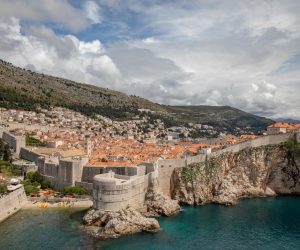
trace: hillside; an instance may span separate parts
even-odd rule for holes
[[[139,113],[138,109],[149,109],[156,112],[151,114],[152,118],[159,118],[165,121],[167,126],[180,125],[190,122],[212,125],[218,128],[226,127],[229,130],[234,127],[244,127],[248,126],[257,131],[263,128],[272,121],[268,119],[256,116],[228,106],[221,107],[205,106],[175,106],[161,105],[136,96],[130,96],[120,92],[98,87],[91,85],[79,83],[73,81],[34,72],[17,67],[0,59],[0,107],[33,110],[38,107],[59,106],[64,107],[90,115],[100,114],[118,120],[130,119]]]
[[[227,106],[205,106],[201,105],[199,106],[173,106],[168,108],[168,111],[175,114],[177,118],[184,120],[188,122],[198,122],[205,121],[205,124],[210,125],[216,127],[222,127],[229,128],[236,127],[243,128],[248,126],[259,129],[260,128],[265,128],[267,124],[274,122],[272,120],[257,116],[243,111],[238,109]]]

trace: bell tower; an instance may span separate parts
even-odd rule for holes
[[[85,152],[88,157],[90,157],[92,152],[92,142],[90,136],[86,136],[85,141]]]

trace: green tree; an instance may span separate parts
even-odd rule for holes
[[[32,193],[38,193],[39,191],[39,189],[30,183],[24,183],[24,188],[27,195],[31,194]]]
[[[40,173],[38,172],[28,172],[26,175],[26,180],[28,180],[32,183],[36,182],[40,184],[42,183],[43,179]]]
[[[84,195],[89,194],[88,190],[85,189],[85,188],[78,186],[66,186],[68,187],[64,187],[64,189],[63,193],[66,194],[71,194]]]
[[[41,185],[41,189],[45,189],[52,188],[51,182],[49,181],[45,182],[42,182]]]

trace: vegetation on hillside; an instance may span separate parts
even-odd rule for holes
[[[230,131],[233,127],[245,127],[249,126],[256,130],[260,130],[272,122],[271,120],[253,115],[227,106],[223,107],[201,106],[175,106],[161,105],[136,96],[130,96],[120,92],[98,87],[92,85],[77,83],[73,81],[34,72],[16,67],[11,64],[4,61],[0,60],[0,107],[30,110],[36,110],[40,107],[59,106],[71,109],[82,113],[89,116],[100,114],[116,120],[124,120],[133,118],[139,113],[139,109],[149,109],[156,112],[152,113],[147,113],[151,119],[161,119],[165,123],[167,127],[184,125],[190,122],[211,125],[217,128],[226,128]]]
[[[296,159],[300,157],[300,143],[298,143],[294,140],[288,140],[283,144],[287,151],[287,157],[288,163],[293,165],[297,167],[298,170],[297,162],[296,164]],[[300,172],[300,169],[299,170]]]
[[[26,137],[26,145],[29,146],[42,147],[46,146],[46,144],[32,136],[32,135],[27,134]]]

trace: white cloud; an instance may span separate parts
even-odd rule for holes
[[[21,34],[19,21],[15,17],[5,21],[1,19],[0,32],[2,35],[0,38],[0,54],[1,58],[22,67],[33,68],[38,71],[63,77],[78,81],[96,84],[107,87],[113,87],[116,82],[120,81],[120,72],[114,63],[106,54],[99,40],[88,42],[81,41],[74,36],[70,35],[62,36],[57,36],[53,31],[48,28],[41,26],[28,29],[26,34]]]
[[[98,4],[93,1],[86,1],[84,5],[84,10],[87,17],[92,23],[93,24],[97,24],[101,23],[101,21],[100,8]]]
[[[63,28],[74,32],[79,31],[87,27],[88,23],[85,17],[82,15],[81,11],[75,8],[66,0],[26,0],[0,0],[0,14],[1,18],[6,18],[15,17],[23,20],[35,22],[50,22],[57,25],[61,26]]]
[[[21,66],[34,67],[38,70],[101,86],[109,87],[145,97],[160,103],[181,105],[190,104],[230,105],[248,111],[272,117],[285,117],[300,118],[300,101],[299,97],[300,85],[300,61],[290,59],[300,57],[300,3],[295,0],[216,1],[218,0],[175,1],[103,0],[85,1],[80,13],[66,1],[40,1],[46,4],[41,6],[32,0],[27,0],[29,6],[24,6],[24,1],[7,1],[2,0],[0,14],[4,21],[0,22],[0,56]],[[61,25],[71,31],[83,30],[90,23],[102,23],[91,27],[97,27],[111,22],[111,27],[123,27],[121,31],[128,30],[126,41],[118,41],[124,34],[118,36],[119,29],[113,29],[110,33],[119,37],[114,42],[103,47],[100,41],[101,37],[92,41],[82,41],[73,35],[59,36],[38,22],[42,20]],[[9,24],[6,20],[8,16],[15,16],[25,20],[35,21],[34,25],[23,24],[21,33],[18,19],[12,19]],[[67,11],[67,15],[54,13],[58,6]]]

